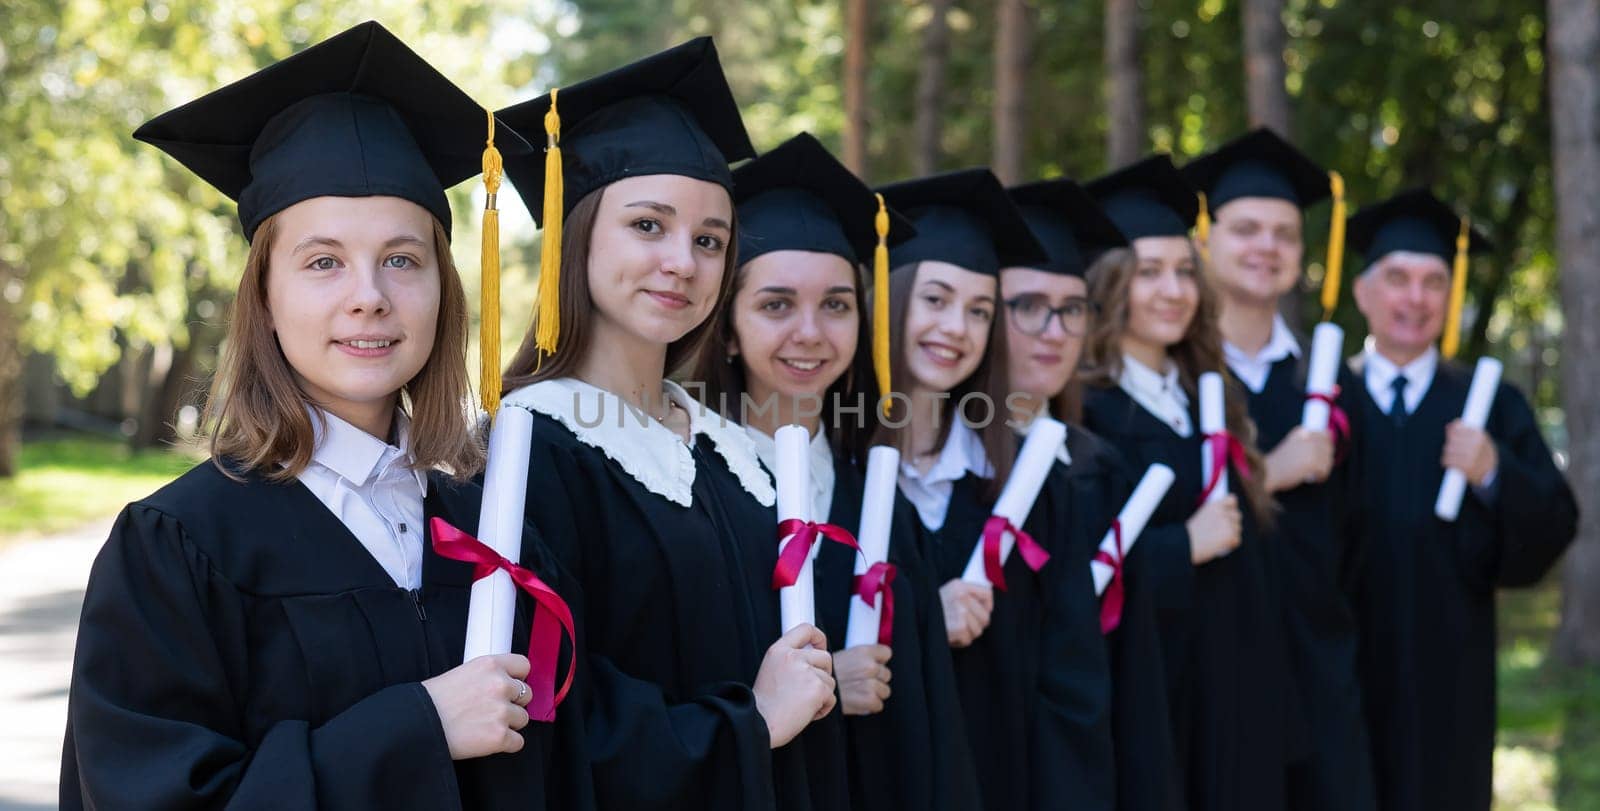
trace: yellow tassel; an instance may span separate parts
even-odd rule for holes
[[[493,112],[486,110],[488,120],[486,147],[482,154],[482,171],[486,194],[486,203],[483,217],[480,262],[480,396],[483,409],[493,417],[498,408],[501,392],[500,363],[500,291],[499,230],[497,195],[503,176],[502,156],[494,145],[495,118]]]
[[[1207,198],[1204,192],[1198,192],[1199,208],[1195,225],[1196,238],[1200,246],[1200,251],[1203,261],[1209,262],[1209,237],[1211,221]]]
[[[564,187],[560,146],[560,120],[556,105],[558,89],[552,89],[550,108],[543,119],[547,138],[544,199],[543,204],[543,234],[540,277],[537,295],[538,303],[535,343],[542,357],[552,355],[556,352],[560,331],[559,290],[564,206]]]
[[[874,251],[873,274],[873,337],[872,354],[884,417],[888,417],[890,401],[888,397],[891,389],[889,322],[889,263],[887,243],[890,222],[883,195],[875,194],[878,206],[875,218],[877,241]]]
[[[1462,310],[1464,305],[1468,268],[1470,240],[1470,219],[1462,216],[1460,228],[1456,242],[1456,253],[1454,258],[1452,284],[1441,347],[1441,354],[1447,359],[1455,357],[1460,347],[1460,333]]]
[[[1344,181],[1338,171],[1330,171],[1330,184],[1333,202],[1327,250],[1326,269],[1321,292],[1321,302],[1323,310],[1322,321],[1329,321],[1337,305],[1340,293],[1346,224],[1346,205]]]

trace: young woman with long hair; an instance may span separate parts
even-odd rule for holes
[[[562,705],[552,723],[530,720],[530,702],[560,703],[529,684],[530,661],[518,652],[461,662],[474,565],[439,556],[431,521],[473,528],[481,498],[468,480],[484,462],[468,416],[465,300],[450,253],[446,187],[476,174],[487,126],[485,112],[379,25],[369,22],[149,122],[137,132],[235,200],[250,248],[208,408],[212,458],[122,513],[89,578],[74,664],[61,786],[62,807],[191,807],[584,808],[591,802],[578,713]],[[524,536],[523,564],[558,592],[572,592],[536,535]],[[503,130],[499,142],[508,152],[529,147]]]

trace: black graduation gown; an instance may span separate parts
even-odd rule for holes
[[[1486,427],[1498,450],[1499,468],[1487,503],[1469,486],[1457,522],[1441,522],[1432,512],[1444,470],[1439,465],[1447,423],[1460,417],[1472,373],[1442,361],[1415,413],[1398,430],[1358,380],[1349,393],[1362,412],[1360,481],[1366,551],[1354,598],[1361,633],[1360,668],[1381,808],[1395,811],[1490,808],[1495,728],[1495,588],[1536,584],[1559,558],[1576,531],[1577,509],[1571,490],[1554,464],[1527,402],[1516,388],[1503,384],[1497,391]]]
[[[991,811],[1014,809],[1071,809],[1109,806],[1114,776],[1104,765],[1111,747],[1104,681],[1078,679],[1078,665],[1065,663],[1080,656],[1090,670],[1104,669],[1104,651],[1097,639],[1085,646],[1081,627],[1059,625],[1075,621],[1063,614],[1074,604],[1081,610],[1092,602],[1092,579],[1087,584],[1089,599],[1082,597],[1082,581],[1089,578],[1086,561],[1081,570],[1059,564],[1054,557],[1071,558],[1069,551],[1059,548],[1054,528],[1057,512],[1047,483],[1023,527],[1053,558],[1037,574],[1027,567],[1020,554],[1011,554],[1003,568],[1009,590],[996,592],[990,626],[969,648],[951,650],[957,684],[985,807]],[[921,544],[924,557],[934,562],[939,585],[961,576],[994,503],[984,495],[989,481],[970,474],[955,483],[944,524],[937,531],[923,528]]]
[[[1230,554],[1199,567],[1189,565],[1189,543],[1183,525],[1194,512],[1202,489],[1199,431],[1184,439],[1118,388],[1090,388],[1085,393],[1084,424],[1123,452],[1134,470],[1158,461],[1172,467],[1177,478],[1149,523],[1157,532],[1141,539],[1130,559],[1128,578],[1134,589],[1155,589],[1177,761],[1182,769],[1189,807],[1197,811],[1283,808],[1287,754],[1304,743],[1303,721],[1295,712],[1279,595],[1270,575],[1267,548],[1247,505],[1240,504],[1244,516],[1243,543]],[[1199,424],[1191,405],[1191,423]]]
[[[775,513],[747,496],[706,435],[695,436],[692,504],[687,508],[651,491],[598,448],[586,444],[555,419],[534,412],[527,511],[561,561],[581,584],[587,601],[587,665],[594,686],[584,712],[598,806],[607,809],[841,809],[850,807],[838,711],[811,726],[790,744],[774,751],[751,689],[766,649],[781,636],[778,600],[770,585],[777,554]]]
[[[61,780],[62,808],[394,808],[399,809],[588,808],[592,800],[577,704],[563,703],[553,724],[534,722],[523,730],[523,751],[452,763],[436,709],[420,682],[462,663],[472,565],[435,556],[425,536],[422,588],[414,592],[399,587],[345,526],[301,483],[273,484],[252,473],[236,482],[207,461],[144,500],[125,507],[90,573],[73,667]],[[425,510],[469,531],[477,526],[478,488],[433,476]],[[523,561],[578,609],[574,587],[530,533]],[[513,638],[516,651],[525,652],[530,614],[524,597]]]
[[[897,495],[888,558],[898,571],[892,587],[894,597],[891,695],[881,712],[868,716],[844,716],[852,807],[879,811],[939,809],[975,811],[981,806],[977,778],[962,716],[941,604],[932,572],[917,550],[917,515],[909,503]],[[815,562],[817,618],[834,651],[843,649],[850,610],[856,599],[852,587],[856,552],[840,544],[824,543]],[[836,458],[834,487],[828,521],[854,532],[859,528],[864,486],[864,474],[842,458]]]
[[[1282,588],[1291,664],[1311,738],[1308,756],[1291,766],[1288,785],[1291,808],[1313,811],[1361,811],[1375,808],[1376,801],[1356,663],[1357,632],[1353,610],[1341,586],[1356,552],[1345,547],[1351,536],[1339,528],[1348,511],[1341,508],[1350,498],[1350,474],[1360,465],[1348,455],[1325,483],[1303,485],[1275,494],[1281,509],[1268,542],[1274,550],[1275,576]],[[1305,378],[1299,359],[1289,355],[1273,364],[1261,392],[1247,392],[1250,416],[1258,428],[1258,446],[1269,451],[1301,423],[1305,400]],[[1360,382],[1341,374],[1341,392]]]
[[[1107,709],[1112,741],[1111,762],[1099,769],[1115,776],[1115,808],[1160,811],[1182,807],[1183,790],[1172,740],[1158,622],[1150,589],[1132,587],[1132,573],[1144,544],[1159,546],[1164,542],[1151,539],[1168,529],[1147,528],[1125,567],[1123,611],[1118,627],[1102,639],[1107,653],[1101,665],[1075,651],[1080,677],[1092,682],[1098,669],[1103,666],[1109,702]],[[1101,540],[1130,494],[1136,479],[1114,447],[1079,425],[1069,426],[1067,445],[1072,462],[1047,482],[1056,492],[1055,500],[1068,528],[1061,535],[1070,556],[1062,560],[1087,571]],[[1099,598],[1093,594],[1092,574],[1088,582],[1094,632],[1098,633]]]

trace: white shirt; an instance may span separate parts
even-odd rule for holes
[[[1438,365],[1439,357],[1437,348],[1430,346],[1426,352],[1403,367],[1398,366],[1377,351],[1373,339],[1369,336],[1365,343],[1363,351],[1364,377],[1369,394],[1382,412],[1389,413],[1392,409],[1394,392],[1392,387],[1394,380],[1403,373],[1408,381],[1404,394],[1407,415],[1415,413],[1430,386]]]
[[[311,462],[297,478],[340,520],[401,588],[414,589],[420,588],[424,537],[424,500],[427,484],[425,472],[409,469],[409,422],[403,414],[396,413],[398,445],[391,445],[325,411],[312,413],[316,444]]]
[[[899,481],[900,490],[915,507],[924,526],[931,530],[938,530],[944,523],[953,491],[954,483],[970,472],[983,478],[992,478],[994,474],[979,436],[963,420],[956,418],[937,459],[924,475],[911,461],[902,460]]]
[[[813,513],[810,519],[821,524],[827,522],[830,514],[835,478],[834,462],[831,447],[824,433],[819,430],[812,438],[809,447]],[[777,467],[775,439],[757,428],[745,425],[745,430],[754,444],[757,456],[766,467],[776,475]]]
[[[1238,379],[1253,393],[1260,393],[1264,388],[1273,365],[1284,358],[1301,356],[1301,348],[1281,315],[1274,315],[1269,341],[1260,351],[1251,355],[1224,339],[1223,346],[1225,361]]]
[[[1120,388],[1155,417],[1170,427],[1181,437],[1190,437],[1193,430],[1188,409],[1189,402],[1180,382],[1176,367],[1170,364],[1164,373],[1158,373],[1124,353],[1122,369],[1118,382]]]

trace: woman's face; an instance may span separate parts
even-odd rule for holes
[[[597,334],[626,335],[642,343],[665,346],[681,338],[699,325],[715,310],[732,233],[733,211],[728,192],[718,184],[677,175],[654,175],[624,178],[604,189],[591,238],[587,279],[595,310]]]
[[[1083,278],[1021,267],[1003,269],[1000,276],[1001,294],[1006,307],[1008,361],[1011,389],[1042,401],[1055,397],[1066,387],[1076,369],[1089,323],[1091,307],[1087,299],[1087,287]]]
[[[316,403],[342,419],[360,425],[394,410],[400,389],[421,371],[432,351],[439,315],[441,286],[432,215],[414,203],[394,197],[319,197],[300,202],[277,213],[267,279],[267,304],[277,340],[302,389]]]
[[[741,283],[732,303],[732,339],[729,350],[743,364],[748,392],[756,403],[765,403],[774,393],[788,403],[803,395],[821,395],[849,368],[856,351],[862,318],[857,308],[856,268],[844,258],[828,253],[786,250],[765,253],[743,266]]]
[[[1182,341],[1196,313],[1199,301],[1198,268],[1190,241],[1187,237],[1147,237],[1132,241],[1138,261],[1129,286],[1127,333],[1122,338],[1163,350]]]
[[[918,267],[905,317],[903,349],[913,391],[928,393],[949,392],[970,377],[978,367],[988,346],[990,330],[996,314],[997,278],[938,261],[924,261]]]

